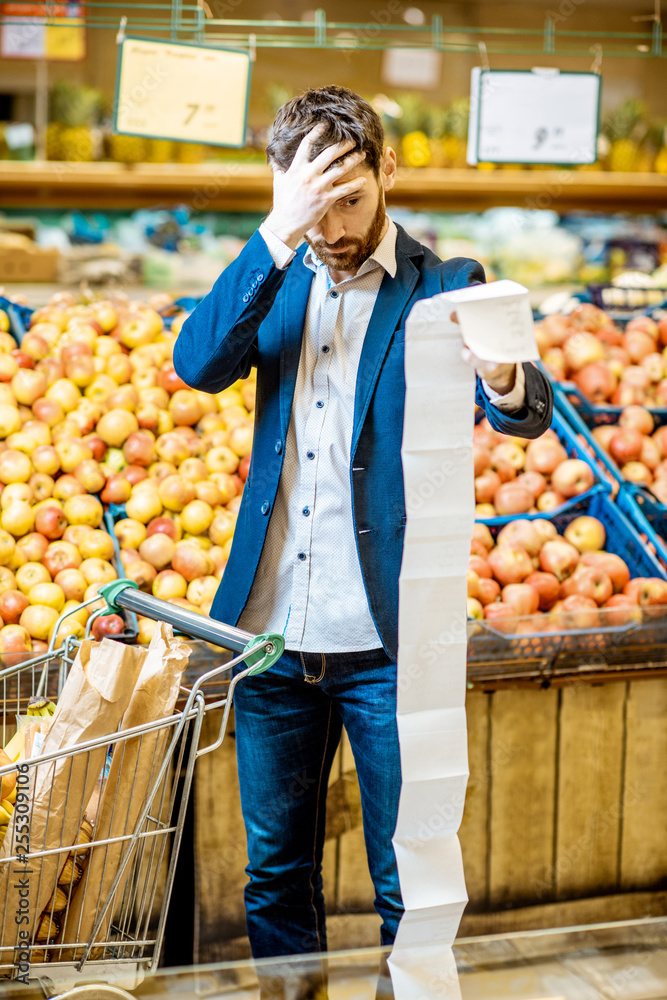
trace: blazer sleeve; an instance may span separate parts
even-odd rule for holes
[[[272,307],[288,270],[277,268],[261,234],[257,230],[237,258],[222,273],[211,290],[184,323],[174,348],[174,366],[178,375],[191,387],[213,393],[218,392],[232,385],[238,378],[246,378],[257,359],[257,331]]]
[[[483,390],[481,380],[477,377],[476,396],[476,403],[483,408],[492,427],[499,432],[526,438],[537,438],[550,427],[553,410],[553,390],[547,377],[532,363],[523,363],[525,378],[525,400],[522,409],[512,413],[506,413],[491,403]],[[453,276],[445,291],[485,282],[485,274],[482,265],[472,259],[456,258],[446,263],[450,266],[456,266]]]

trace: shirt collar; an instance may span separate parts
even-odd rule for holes
[[[366,273],[379,265],[393,278],[397,273],[396,252],[397,228],[391,217],[387,216],[389,223],[387,230],[374,252],[360,267],[355,277]],[[326,267],[308,245],[302,262],[313,271],[320,267]]]

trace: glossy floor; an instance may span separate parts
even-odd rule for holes
[[[374,1000],[375,996],[400,1000],[617,1000],[667,1000],[667,919],[659,918],[619,923],[458,940],[454,948],[456,967],[446,952],[424,948],[401,954],[393,970],[393,990],[381,976],[378,990],[378,969],[384,957],[379,950],[329,954],[327,961],[328,989],[319,985],[324,973],[320,959],[291,959],[253,964],[241,962],[177,969],[164,969],[138,982],[121,962],[106,963],[90,970],[78,983],[112,983],[145,1000],[177,995],[180,1000],[270,1000]],[[0,997],[53,996],[74,985],[72,979],[59,981],[55,968],[49,971],[51,982],[35,983],[35,991],[15,983],[0,984]],[[79,1000],[112,1000],[107,991],[78,989]]]

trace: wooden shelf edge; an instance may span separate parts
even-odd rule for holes
[[[0,207],[138,208],[156,204],[185,203],[200,211],[211,210],[263,211],[271,207],[272,173],[266,165],[229,162],[198,164],[145,164],[30,162],[0,161]],[[558,211],[581,210],[651,212],[667,210],[667,175],[567,170],[515,170],[415,169],[399,168],[396,186],[388,196],[389,205],[448,211],[479,211],[496,206],[515,206],[529,209],[546,208]]]

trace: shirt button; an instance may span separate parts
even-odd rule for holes
[[[331,298],[337,298],[339,293],[337,291],[333,290],[330,293]]]
[[[302,552],[301,552],[299,553],[298,554],[298,559],[301,561],[305,561],[307,557],[306,558],[306,553]]]
[[[310,514],[310,510],[308,506],[305,506],[302,511],[303,515],[305,516],[309,516]]]
[[[326,345],[322,347],[322,352],[324,353],[328,353],[330,349],[328,345],[327,347]]]
[[[324,402],[320,400],[316,402],[316,406],[317,408],[321,408],[324,406]]]
[[[277,455],[281,454],[282,450],[282,444],[281,440],[276,440],[274,448]]]
[[[308,459],[313,460],[315,457],[315,453],[311,451],[308,451],[307,454]]]
[[[269,512],[270,508],[270,504],[267,500],[261,505],[261,510],[262,514],[267,515]]]

